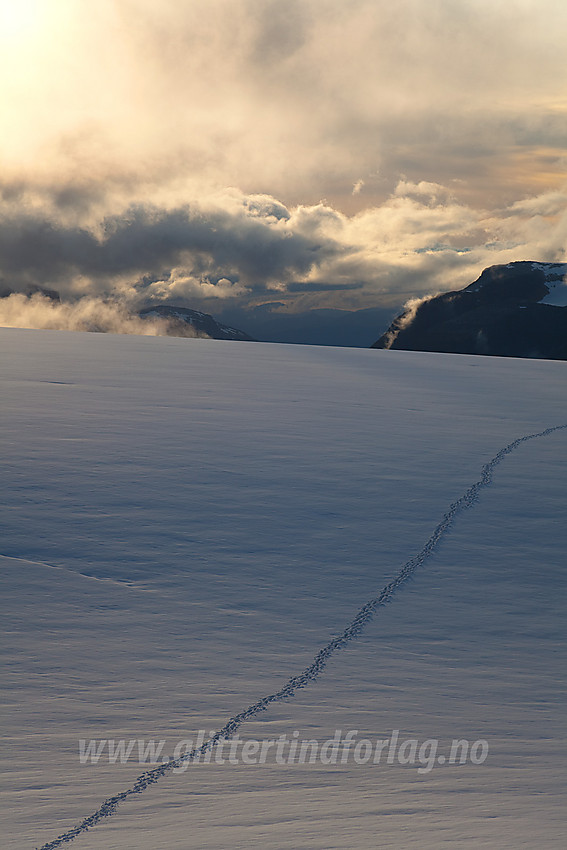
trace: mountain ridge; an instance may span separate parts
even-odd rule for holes
[[[195,331],[214,339],[248,341],[255,341],[252,337],[243,331],[218,321],[210,314],[188,308],[169,305],[158,304],[140,310],[138,315],[143,319],[155,317],[168,320],[171,335],[184,335],[183,331],[189,326]]]
[[[549,263],[530,261],[521,261],[487,267],[476,281],[464,288],[423,299],[416,305],[411,305],[395,319],[386,331],[371,347],[378,349],[390,349],[499,356],[567,360],[567,263]]]

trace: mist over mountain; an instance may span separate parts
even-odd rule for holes
[[[523,261],[493,266],[485,270],[477,280],[464,289],[408,302],[405,311],[394,320],[386,332],[373,344],[373,348],[552,359],[567,360],[567,264]]]
[[[271,302],[251,308],[232,305],[216,310],[214,316],[187,304],[186,300],[180,298],[178,303],[154,303],[141,308],[122,299],[87,296],[78,299],[62,300],[60,292],[34,286],[24,292],[0,291],[0,326],[37,329],[67,330],[106,333],[120,333],[159,336],[203,337],[215,339],[368,348],[375,337],[377,328],[386,328],[396,312],[391,308],[374,307],[355,311],[340,309],[316,309],[289,313],[282,302]]]
[[[211,315],[192,309],[167,305],[156,305],[141,310],[139,315],[143,319],[163,319],[167,321],[169,331],[167,335],[176,336],[185,336],[188,326],[198,335],[203,335],[213,339],[254,341],[252,337],[243,331],[216,321]]]
[[[155,302],[142,307],[125,299],[88,296],[64,301],[57,291],[36,287],[25,292],[13,292],[0,299],[0,324],[9,327],[36,328],[161,336],[206,337],[214,339],[365,348],[398,349],[567,360],[567,264],[522,261],[488,267],[475,282],[463,289],[409,300],[397,318],[391,306],[371,307],[359,310],[315,309],[294,312],[287,310],[285,302],[273,301],[254,306],[231,302],[218,307],[214,316],[181,298],[177,303]],[[386,329],[377,341],[372,344],[379,329]]]
[[[158,304],[139,310],[121,299],[86,296],[79,299],[63,301],[57,291],[34,287],[26,292],[9,292],[0,298],[0,326],[16,328],[62,330],[97,333],[130,334],[148,336],[169,336],[191,338],[199,337],[215,339],[252,341],[252,337],[240,329],[218,322],[207,313],[182,306]]]

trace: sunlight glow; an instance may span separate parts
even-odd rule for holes
[[[46,3],[41,0],[0,0],[0,39],[4,42],[18,41],[36,34],[41,26],[44,17]]]

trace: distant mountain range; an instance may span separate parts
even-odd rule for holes
[[[567,264],[534,262],[525,261],[493,266],[485,270],[476,281],[462,290],[448,292],[419,302],[398,316],[383,335],[373,344],[373,348],[567,360]]]
[[[241,340],[297,344],[368,348],[375,337],[377,328],[386,327],[396,313],[390,308],[370,308],[353,311],[334,309],[317,309],[296,313],[281,312],[279,303],[269,303],[250,308],[244,308],[236,306],[222,308],[217,311],[215,317],[189,308],[159,304],[141,310],[139,314],[142,318],[157,317],[167,319],[170,334],[185,336],[189,324],[193,330],[215,339]],[[253,336],[237,328],[241,324],[247,328]]]
[[[333,308],[320,308],[291,313],[284,310],[281,303],[278,302],[243,308],[234,303],[230,306],[223,303],[215,312],[215,317],[219,320],[238,327],[243,327],[259,341],[281,343],[330,346],[369,348],[380,330],[387,327],[401,307],[374,307],[356,310],[345,310]]]

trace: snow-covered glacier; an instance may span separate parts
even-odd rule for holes
[[[5,635],[3,683],[7,714],[4,848],[71,846],[64,837],[155,765],[141,763],[139,748],[163,741],[157,764],[216,731],[305,671],[323,648],[340,639],[363,606],[388,587],[442,526],[440,537],[385,605],[300,688],[243,719],[237,732],[244,743],[352,740],[349,758],[259,758],[206,759],[169,771],[74,838],[76,850],[222,850],[239,848],[317,849],[560,848],[565,831],[560,744],[564,734],[566,481],[567,363],[455,355],[2,329],[2,619]],[[453,740],[479,744],[482,757],[456,762],[447,757]],[[386,741],[382,759],[352,759],[356,745]],[[450,513],[506,445],[510,447],[467,503]],[[429,740],[439,743],[435,763],[411,759]],[[109,742],[136,742],[127,759],[109,755]],[[84,757],[92,742],[101,749],[98,760]]]

